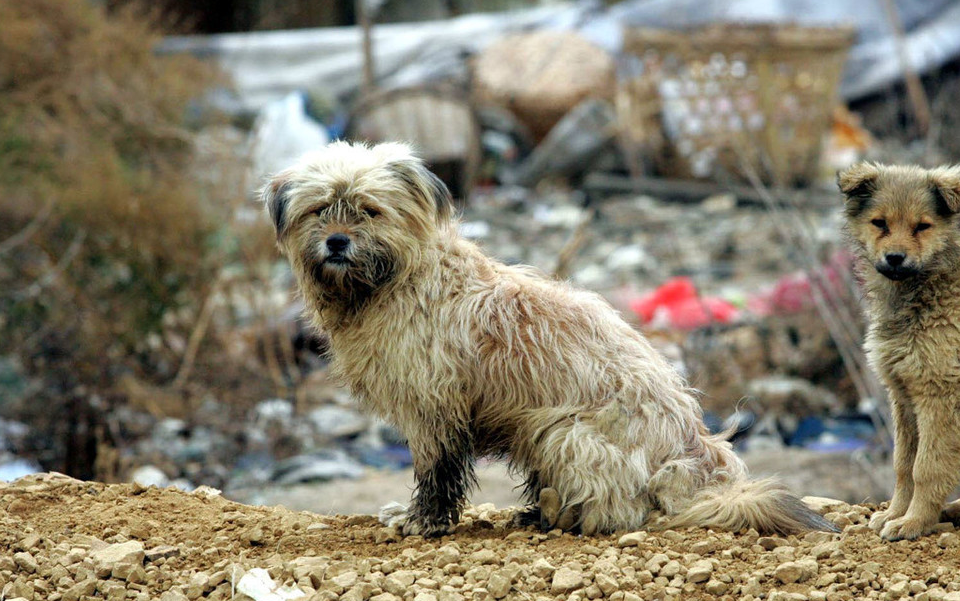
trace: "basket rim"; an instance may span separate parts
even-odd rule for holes
[[[624,29],[624,49],[642,55],[650,46],[683,51],[727,51],[731,49],[754,50],[765,47],[780,50],[836,51],[848,49],[855,41],[857,29],[851,25],[821,26],[808,26],[791,23],[764,23],[724,22],[694,28],[674,29],[643,27],[629,27]]]

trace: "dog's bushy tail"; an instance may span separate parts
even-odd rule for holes
[[[671,528],[691,526],[701,526],[736,532],[744,529],[753,528],[761,533],[786,535],[813,530],[839,532],[838,527],[808,507],[784,486],[774,479],[749,480],[744,478],[709,486],[697,492],[691,505],[668,520],[664,527]]]

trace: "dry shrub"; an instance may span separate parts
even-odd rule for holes
[[[233,217],[241,197],[197,171],[193,131],[208,117],[198,102],[211,87],[224,83],[211,66],[187,56],[158,56],[152,51],[161,33],[156,19],[130,7],[108,15],[93,3],[73,0],[3,0],[0,4],[0,354],[17,353],[30,370],[46,379],[44,394],[65,397],[90,396],[90,390],[109,391],[121,375],[132,375],[156,383],[170,383],[183,360],[186,343],[225,265],[251,257],[237,257],[249,233],[241,230]]]

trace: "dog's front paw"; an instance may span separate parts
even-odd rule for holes
[[[418,518],[410,513],[406,506],[396,502],[392,502],[380,508],[378,519],[385,526],[399,529],[404,536],[414,536],[435,537],[450,533],[456,525],[449,522],[434,522]]]
[[[893,541],[905,539],[910,540],[914,539],[931,532],[936,524],[936,520],[925,520],[909,516],[905,516],[887,521],[880,532],[880,536],[886,540]]]
[[[875,531],[881,531],[887,522],[902,517],[903,512],[894,512],[892,508],[886,510],[875,512],[869,522],[869,527]]]
[[[401,529],[404,536],[410,536],[437,537],[447,534],[453,531],[454,525],[450,523],[437,523],[429,522],[408,517]]]

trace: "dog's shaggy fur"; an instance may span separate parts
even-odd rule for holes
[[[960,217],[960,167],[930,169],[862,163],[839,173],[838,184],[846,199],[846,228],[865,287],[869,325],[865,346],[870,362],[889,391],[895,430],[894,463],[897,484],[888,510],[876,513],[869,524],[887,540],[912,539],[930,532],[938,522],[946,498],[960,480]],[[946,517],[952,517],[958,508],[952,507]]]
[[[752,527],[771,533],[834,527],[772,481],[748,481],[744,465],[725,440],[707,433],[696,396],[651,345],[598,296],[543,277],[530,268],[502,265],[459,236],[445,186],[399,143],[369,147],[335,142],[275,177],[262,192],[283,253],[289,259],[314,323],[329,335],[333,369],[366,408],[393,422],[408,439],[414,461],[417,486],[412,505],[400,521],[406,534],[439,535],[456,525],[467,491],[474,482],[473,461],[479,455],[505,456],[526,478],[526,498],[535,505],[545,489],[559,496],[563,525],[589,533],[640,528],[654,508],[671,517],[669,526],[702,525],[731,530]],[[527,517],[540,518],[534,505]]]

